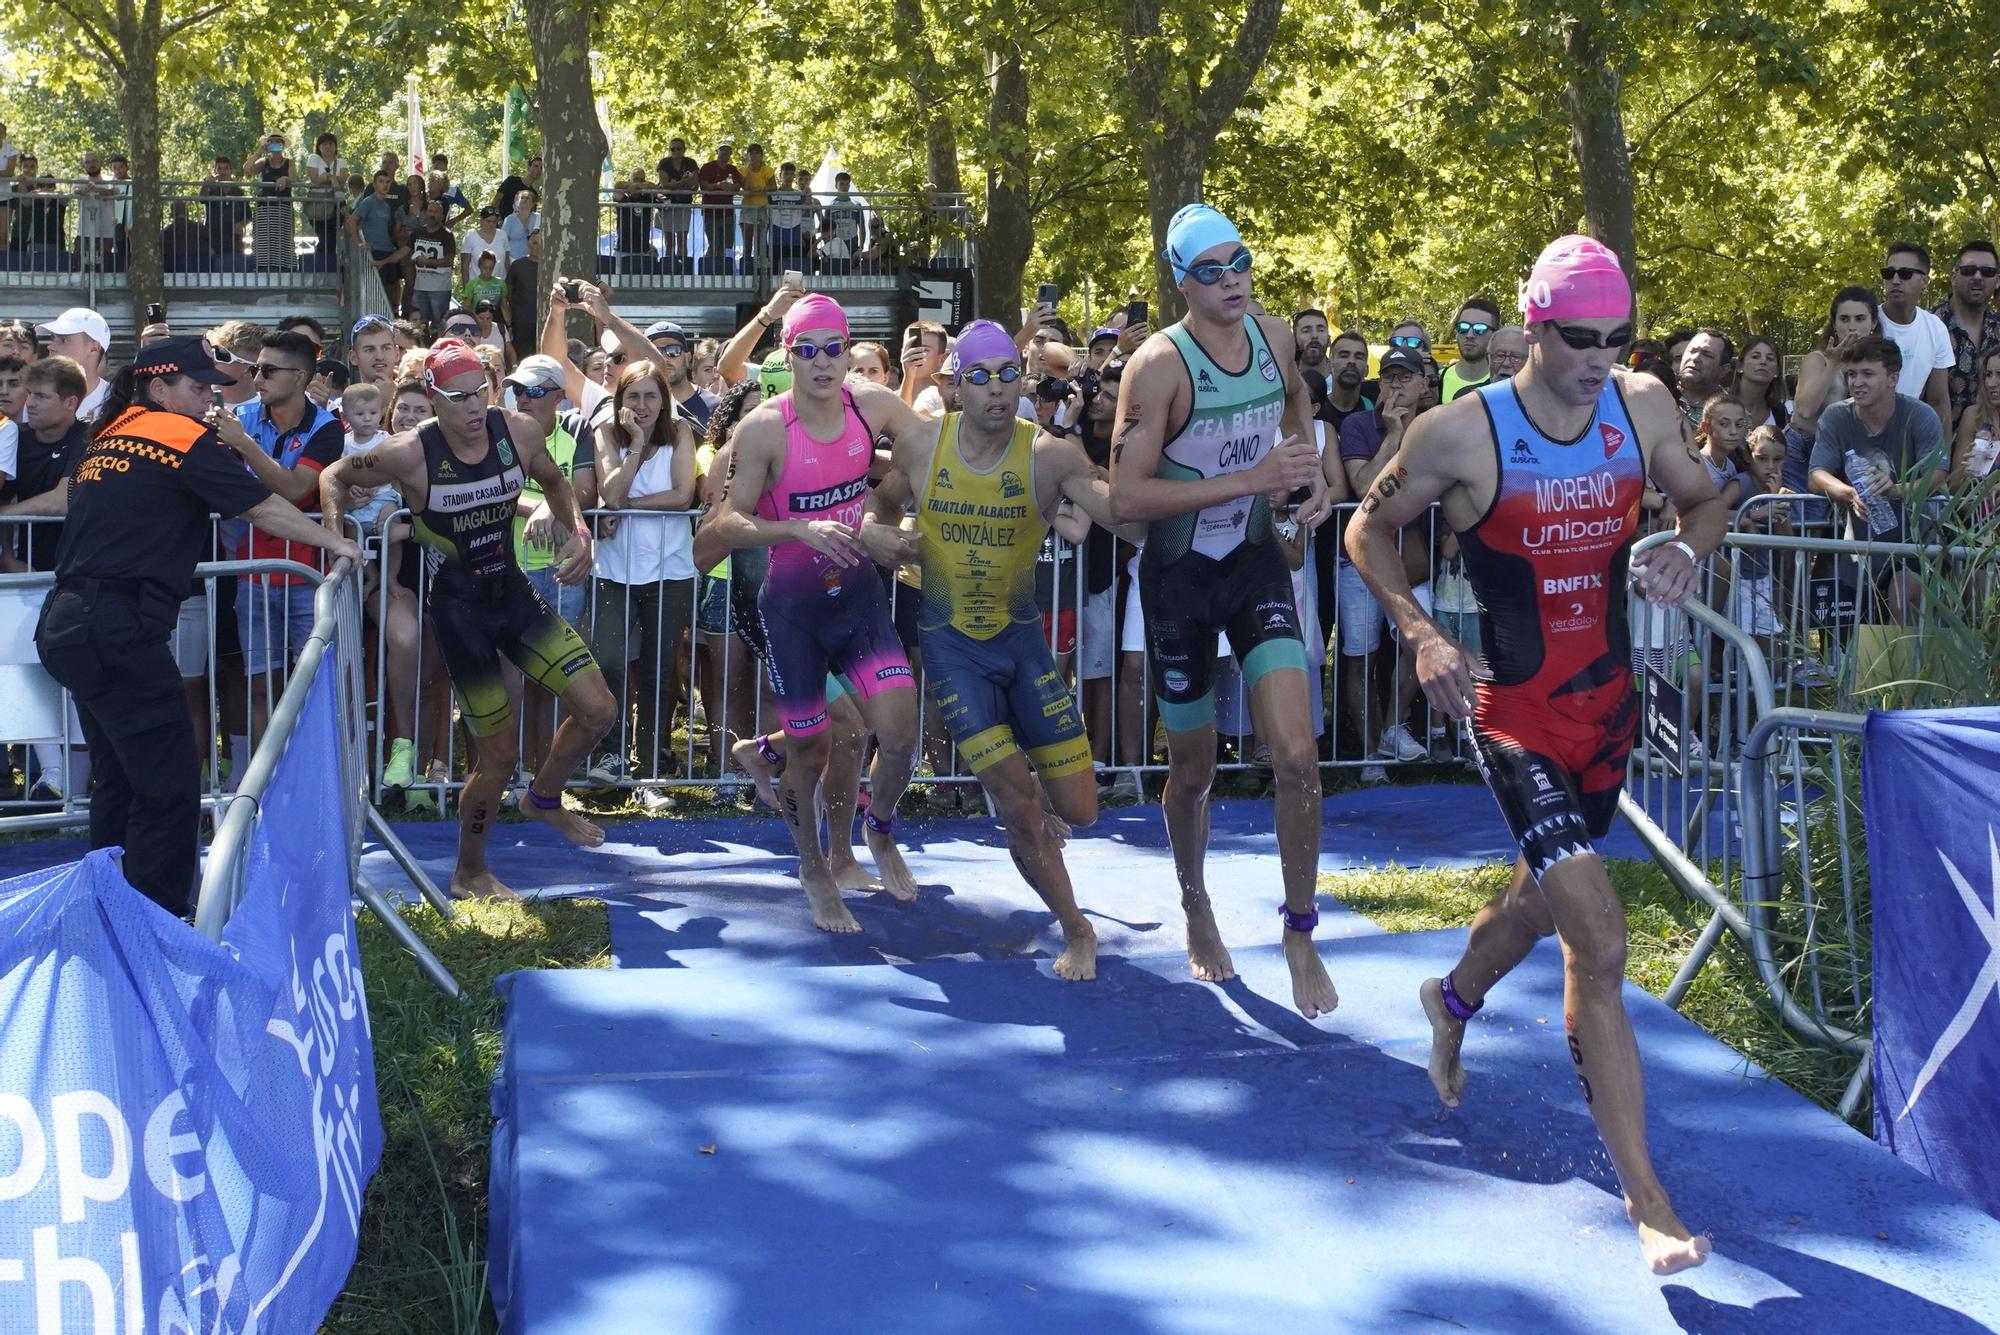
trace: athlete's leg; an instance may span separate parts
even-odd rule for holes
[[[882,882],[856,862],[852,837],[856,815],[857,789],[861,760],[868,734],[862,715],[852,696],[845,694],[829,703],[829,754],[821,792],[827,827],[826,842],[828,867],[837,886],[844,891],[872,891],[884,889]]]
[[[980,771],[979,779],[996,806],[1005,831],[1010,855],[1025,880],[1059,920],[1067,945],[1052,967],[1057,976],[1074,982],[1095,978],[1096,942],[1094,931],[1077,906],[1071,880],[1060,851],[1044,821],[1043,790],[1025,756],[1015,747]],[[1089,770],[1054,781],[1067,786],[1080,779],[1094,802],[1094,787]]]
[[[1286,909],[1301,918],[1314,913],[1322,824],[1321,788],[1312,720],[1310,683],[1304,671],[1288,668],[1265,671],[1250,683],[1250,707],[1258,732],[1270,745],[1274,785],[1274,813]],[[1295,1005],[1308,1020],[1333,1011],[1339,1000],[1309,931],[1282,931],[1283,947],[1292,978]]]
[[[495,878],[486,862],[487,840],[505,788],[514,775],[518,757],[517,735],[510,722],[489,735],[474,734],[471,744],[471,767],[460,797],[460,836],[457,862],[448,892],[454,898],[517,899],[521,896]]]
[[[1236,976],[1232,961],[1220,937],[1205,884],[1204,865],[1209,833],[1209,794],[1215,773],[1216,735],[1212,714],[1208,721],[1186,729],[1168,728],[1168,773],[1162,797],[1162,807],[1187,924],[1189,959],[1194,977],[1200,981],[1225,982]]]
[[[594,667],[569,679],[559,698],[563,718],[551,741],[546,757],[535,773],[518,808],[524,816],[546,823],[579,847],[597,847],[605,841],[602,829],[562,803],[562,791],[568,777],[616,723],[617,704],[601,672]]]
[[[809,732],[787,731],[785,743],[785,764],[777,786],[779,809],[793,837],[800,859],[800,879],[818,929],[838,933],[860,932],[860,925],[842,902],[822,847],[818,829],[819,792],[830,749],[830,735],[823,725]]]
[[[1464,952],[1450,973],[1455,995],[1465,1006],[1477,1010],[1492,987],[1522,961],[1538,940],[1556,932],[1545,901],[1534,882],[1525,858],[1516,858],[1509,886],[1480,909],[1473,923]],[[1467,1079],[1460,1056],[1467,1022],[1454,1015],[1444,1000],[1444,978],[1430,978],[1420,986],[1420,999],[1434,1031],[1428,1071],[1442,1103],[1448,1107],[1458,1107]]]
[[[870,771],[870,801],[863,834],[885,888],[899,900],[914,901],[918,887],[894,839],[891,826],[896,808],[911,778],[919,739],[920,704],[917,691],[906,675],[904,685],[862,693],[858,702],[867,727],[876,739],[877,749]]]
[[[1707,1237],[1694,1235],[1677,1215],[1656,1173],[1647,1147],[1643,1079],[1634,1031],[1622,997],[1628,938],[1626,918],[1601,859],[1593,852],[1563,857],[1542,873],[1538,883],[1561,940],[1564,960],[1565,1020],[1569,1048],[1591,1113],[1614,1164],[1649,1267],[1658,1275],[1700,1265],[1711,1247]]]

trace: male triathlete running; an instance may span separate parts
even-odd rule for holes
[[[1118,520],[1149,525],[1138,572],[1151,678],[1168,736],[1169,770],[1163,805],[1188,927],[1190,965],[1197,980],[1224,981],[1236,975],[1216,925],[1204,878],[1209,793],[1217,757],[1212,686],[1219,630],[1238,657],[1257,733],[1271,744],[1277,834],[1284,886],[1282,941],[1298,1007],[1308,1019],[1332,1011],[1338,998],[1312,941],[1322,816],[1308,669],[1288,566],[1272,534],[1274,522],[1316,526],[1347,490],[1334,452],[1327,472],[1312,443],[1312,396],[1297,370],[1285,321],[1249,313],[1251,256],[1230,220],[1206,204],[1182,208],[1169,223],[1165,254],[1188,306],[1184,320],[1148,338],[1128,364],[1121,385],[1113,458],[1112,503]]]
[[[1062,979],[1087,980],[1095,977],[1096,938],[1078,908],[1056,833],[1044,819],[1044,788],[1056,814],[1072,826],[1092,824],[1098,815],[1093,760],[1078,705],[1058,672],[1043,634],[1035,595],[1036,561],[1051,524],[1081,511],[1081,527],[1061,526],[1065,538],[1081,539],[1092,521],[1111,526],[1108,492],[1077,443],[1017,415],[1023,366],[1014,338],[996,323],[980,319],[961,331],[956,348],[961,409],[897,435],[891,471],[875,491],[869,517],[892,527],[914,508],[923,589],[919,622],[925,672],[933,698],[956,745],[998,809],[1016,867],[1059,920],[1068,945],[1052,966]]]
[[[786,314],[781,335],[793,372],[793,389],[762,404],[736,429],[733,485],[707,529],[725,548],[772,547],[758,605],[769,651],[768,672],[786,734],[786,762],[779,788],[780,805],[801,857],[800,878],[819,928],[837,933],[861,930],[842,901],[819,840],[816,798],[828,751],[826,681],[829,669],[844,674],[877,741],[864,836],[886,888],[900,899],[913,899],[918,888],[893,839],[894,809],[909,781],[917,740],[918,714],[913,675],[899,643],[879,579],[857,539],[884,401],[897,402],[885,390],[845,386],[850,338],[845,314],[834,300],[817,293],[799,300]]]
[[[1477,760],[1522,850],[1509,888],[1480,911],[1459,964],[1443,978],[1424,981],[1419,996],[1435,1030],[1429,1073],[1445,1106],[1457,1107],[1467,1079],[1459,1057],[1466,1022],[1541,937],[1558,933],[1564,952],[1567,1044],[1597,1126],[1617,1170],[1648,1264],[1661,1275],[1702,1263],[1711,1244],[1680,1221],[1655,1173],[1646,1142],[1642,1076],[1633,1030],[1623,1005],[1626,920],[1593,841],[1606,835],[1615,810],[1638,717],[1626,620],[1627,563],[1646,479],[1672,499],[1680,516],[1677,540],[1652,551],[1638,576],[1646,597],[1663,606],[1680,606],[1698,587],[1698,562],[1719,544],[1728,515],[1691,443],[1672,395],[1653,377],[1612,370],[1633,333],[1630,286],[1613,253],[1589,238],[1570,235],[1542,252],[1522,293],[1529,361],[1512,379],[1480,388],[1415,419],[1395,463],[1377,479],[1346,539],[1353,562],[1416,654],[1420,681],[1433,706],[1458,719],[1471,718]],[[1441,499],[1481,609],[1485,662],[1474,661],[1416,602],[1395,544],[1396,531]]]
[[[465,342],[441,339],[426,358],[424,379],[435,418],[371,450],[344,458],[323,471],[319,482],[323,521],[336,532],[356,496],[393,484],[408,506],[431,573],[426,614],[473,740],[472,768],[461,798],[461,838],[450,892],[456,897],[516,898],[485,864],[489,827],[518,760],[518,741],[502,657],[560,699],[564,718],[540,770],[522,794],[520,813],[549,825],[578,846],[595,847],[605,839],[600,828],[562,804],[562,783],[615,720],[615,703],[591,655],[574,630],[544,604],[513,558],[512,527],[524,476],[534,476],[564,534],[557,578],[563,584],[581,584],[591,573],[591,541],[565,477],[544,448],[544,432],[524,414],[487,408],[485,367]]]

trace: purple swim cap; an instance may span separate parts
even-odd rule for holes
[[[974,363],[1003,357],[1016,363],[1020,362],[1020,353],[1014,338],[995,322],[981,319],[971,322],[962,329],[955,344],[959,380]]]

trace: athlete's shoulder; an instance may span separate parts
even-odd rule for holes
[[[1467,481],[1492,456],[1493,424],[1475,391],[1430,409],[1412,419],[1400,451],[1405,461],[1417,460],[1425,470],[1455,481]]]
[[[1654,375],[1612,368],[1612,383],[1616,386],[1642,445],[1647,447],[1682,440],[1685,424],[1678,402],[1669,388]]]
[[[899,435],[926,421],[894,392],[882,386],[871,383],[850,384],[849,391],[855,408],[872,433],[888,432]]]
[[[1291,345],[1294,336],[1289,322],[1279,317],[1263,314],[1257,314],[1252,316],[1259,331],[1274,348],[1281,348]]]

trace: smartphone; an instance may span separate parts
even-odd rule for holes
[[[1147,322],[1148,318],[1148,303],[1144,300],[1133,300],[1128,307],[1127,316],[1127,328]]]
[[[581,284],[579,280],[570,279],[564,281],[563,290],[565,301],[573,304],[580,300]]]
[[[1041,283],[1037,290],[1037,303],[1053,306],[1059,302],[1060,290],[1056,283]]]
[[[796,290],[803,290],[803,278],[802,271],[794,269],[784,271],[782,280],[783,286]]]

